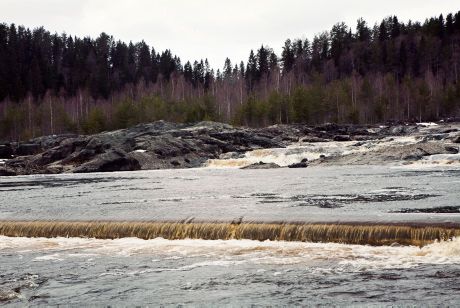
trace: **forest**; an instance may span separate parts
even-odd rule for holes
[[[304,123],[313,124],[326,122],[345,123],[383,123],[391,121],[432,121],[460,115],[460,12],[426,19],[424,22],[402,22],[395,16],[388,17],[372,26],[360,18],[352,28],[342,22],[310,39],[287,39],[279,55],[265,45],[250,51],[246,63],[232,63],[228,57],[222,68],[215,70],[206,59],[184,62],[170,50],[158,51],[144,41],[124,43],[105,33],[96,38],[81,38],[65,34],[51,33],[42,27],[31,30],[14,24],[0,24],[0,140],[24,140],[42,135],[72,133],[91,133],[128,127],[139,123],[160,120],[183,122],[210,120],[255,127],[276,124]]]

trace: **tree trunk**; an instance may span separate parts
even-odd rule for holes
[[[54,126],[53,119],[54,121],[53,116],[53,110],[52,101],[50,97],[48,100],[49,101],[50,115],[50,126],[51,134],[54,135]]]

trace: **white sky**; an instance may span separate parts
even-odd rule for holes
[[[103,31],[126,42],[144,40],[158,51],[168,48],[183,61],[208,58],[212,67],[221,68],[227,55],[231,59],[233,64],[247,60],[250,49],[257,49],[263,44],[271,47],[279,54],[286,38],[311,38],[318,33],[331,28],[336,22],[344,21],[354,29],[358,18],[363,17],[371,25],[389,15],[397,15],[403,22],[410,19],[422,21],[426,18],[460,10],[460,0],[330,0],[326,1],[300,0],[149,0],[0,0],[0,22],[13,23],[31,28],[42,26],[52,32],[65,32],[71,35],[96,37]]]

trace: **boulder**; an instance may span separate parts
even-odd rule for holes
[[[349,135],[337,135],[333,137],[334,142],[335,141],[342,142],[347,141],[351,141],[351,139]]]
[[[307,168],[308,166],[307,162],[302,161],[302,162],[292,164],[287,167],[289,168]]]
[[[314,143],[327,142],[330,140],[323,138],[321,138],[313,136],[308,136],[303,138],[299,141],[307,143]]]
[[[431,134],[433,135],[428,135],[423,137],[422,142],[433,141],[439,141],[444,139],[449,135],[445,134]]]
[[[77,163],[82,163],[87,161],[91,159],[97,154],[95,150],[93,149],[86,149],[86,148],[79,151],[77,151],[73,153],[69,156],[62,160],[63,165],[64,164]]]
[[[341,126],[340,128],[339,125],[338,125],[334,123],[324,123],[326,124],[319,125],[315,127],[315,130],[319,131],[334,132],[341,130]]]
[[[127,155],[124,151],[120,150],[113,149],[106,153],[97,156],[90,161],[81,165],[73,170],[74,173],[106,172],[121,171],[132,171],[141,169],[139,162],[134,158]]]
[[[33,160],[33,163],[39,166],[47,165],[49,164],[63,159],[66,158],[73,153],[74,149],[74,147],[72,144],[68,143],[60,146],[55,147],[42,153],[38,158]]]
[[[455,132],[458,132],[458,129],[454,128],[448,128],[450,129],[446,129],[442,131],[443,134],[447,134]]]
[[[273,163],[268,163],[261,162],[253,164],[240,168],[243,169],[272,169],[279,168],[281,167],[277,164]]]
[[[405,126],[399,125],[391,128],[390,129],[390,133],[393,135],[401,135],[405,133],[406,131],[406,130]]]
[[[375,139],[373,136],[367,135],[356,135],[351,138],[355,141],[366,141],[370,140]]]
[[[454,137],[452,141],[454,142],[452,143],[460,143],[460,135],[455,137]]]
[[[424,156],[428,156],[431,155],[430,153],[419,147],[420,148],[416,148],[413,152],[402,156],[403,161],[404,160],[408,160],[413,161],[422,159]]]
[[[45,174],[59,174],[63,172],[64,170],[63,166],[57,165],[52,165],[54,164],[47,166],[44,171]]]
[[[448,154],[457,154],[459,153],[459,149],[458,147],[446,146],[445,149]]]

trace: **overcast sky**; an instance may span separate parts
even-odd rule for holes
[[[182,61],[208,58],[213,68],[221,68],[227,55],[235,63],[242,60],[246,62],[250,49],[256,49],[262,44],[271,46],[278,54],[286,38],[311,38],[319,32],[330,29],[335,22],[344,21],[354,28],[358,17],[364,17],[371,25],[389,15],[396,15],[402,20],[406,21],[410,19],[423,21],[427,17],[436,16],[460,10],[460,0],[332,0],[326,1],[298,0],[65,0],[0,0],[0,22],[13,23],[30,27],[44,26],[47,30],[60,33],[65,32],[72,35],[97,37],[103,31],[126,42],[144,40],[158,51],[168,48],[181,57]]]

